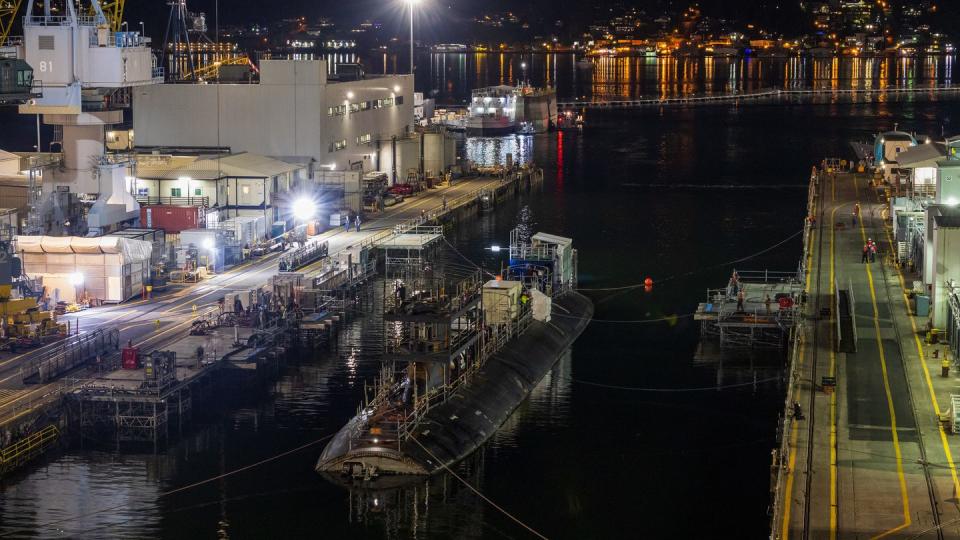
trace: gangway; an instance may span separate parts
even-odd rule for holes
[[[59,343],[52,349],[44,352],[24,365],[21,369],[21,380],[25,383],[33,382],[44,383],[83,364],[93,358],[119,349],[119,330],[115,327],[101,328],[89,333],[72,336]]]
[[[293,272],[305,266],[328,256],[329,250],[328,242],[312,242],[298,248],[289,253],[281,256],[279,263],[279,272]]]

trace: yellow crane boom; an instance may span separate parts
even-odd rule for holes
[[[23,0],[0,0],[0,45],[6,44],[8,38],[22,1]]]

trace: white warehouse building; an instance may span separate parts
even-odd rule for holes
[[[233,152],[250,152],[296,162],[315,161],[315,166],[339,170],[358,168],[369,171],[379,169],[377,146],[380,142],[403,136],[413,130],[413,77],[409,75],[372,76],[352,81],[337,82],[328,80],[325,60],[261,60],[259,83],[167,84],[138,87],[133,92],[133,118],[137,147],[227,147]]]

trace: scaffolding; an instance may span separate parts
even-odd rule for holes
[[[708,289],[706,302],[700,303],[694,318],[701,323],[701,339],[717,339],[721,348],[777,349],[785,348],[789,334],[800,316],[800,298],[803,288],[796,272],[751,271],[735,272],[736,280],[732,278],[727,287],[722,289]]]

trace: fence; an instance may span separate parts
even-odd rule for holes
[[[771,89],[739,94],[705,95],[668,98],[644,98],[632,100],[610,100],[558,102],[557,106],[561,109],[616,109],[655,106],[737,103],[741,101],[757,101],[786,98],[827,96],[834,97],[844,96],[905,95],[949,93],[960,92],[960,86],[938,85],[938,86],[906,88],[842,89]]]
[[[90,333],[72,336],[59,343],[49,351],[45,351],[36,358],[30,360],[20,369],[21,380],[25,382],[29,379],[37,377],[39,383],[44,383],[59,375],[76,367],[95,357],[119,348],[119,330],[115,327],[98,329]]]

